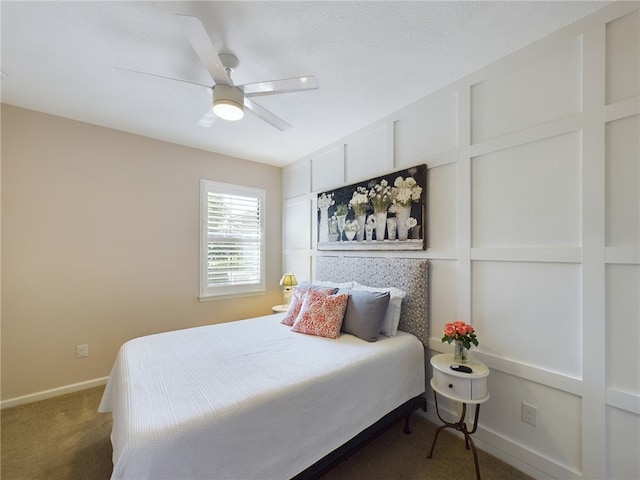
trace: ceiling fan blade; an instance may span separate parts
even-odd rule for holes
[[[312,76],[307,76],[305,77],[300,77],[285,79],[261,82],[254,83],[238,86],[246,95],[251,97],[255,96],[294,92],[319,89],[319,85],[317,79]]]
[[[222,84],[233,85],[219,57],[218,53],[211,42],[202,23],[198,18],[191,16],[179,14],[174,15],[181,27],[184,34],[216,84]]]
[[[215,121],[216,121],[217,117],[214,113],[212,108],[213,104],[210,104],[207,109],[202,115],[196,124],[201,127],[208,128],[212,126]]]
[[[190,84],[195,86],[202,87],[209,89],[213,87],[206,85],[197,83],[186,80],[174,78],[156,74],[134,70],[116,66],[115,69],[122,71],[139,75],[143,75],[161,79],[180,82]]]
[[[292,127],[290,125],[281,119],[259,105],[249,99],[250,98],[244,97],[244,106],[257,116],[281,131],[284,131]]]

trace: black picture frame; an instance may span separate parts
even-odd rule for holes
[[[318,250],[426,250],[426,230],[427,164],[422,164],[317,194]],[[360,224],[363,222],[362,205],[365,205],[364,227]],[[386,224],[384,228],[379,227],[382,223]],[[374,212],[374,202],[378,208]],[[379,233],[383,238],[378,238]],[[367,203],[363,203],[366,197]]]

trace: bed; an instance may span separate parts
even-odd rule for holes
[[[396,279],[395,287],[405,292],[396,336],[381,336],[374,343],[343,332],[336,339],[300,333],[281,323],[286,314],[282,313],[239,321],[175,331],[133,339],[123,345],[114,364],[99,410],[113,413],[113,479],[263,479],[314,478],[372,432],[424,406],[427,291],[427,261],[411,259],[369,259],[345,257],[319,257],[315,266],[316,281],[348,282],[359,279],[370,287],[384,287],[385,279]],[[370,278],[371,260],[382,261],[377,267],[378,285]]]

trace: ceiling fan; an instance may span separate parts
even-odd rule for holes
[[[188,83],[210,89],[213,95],[213,101],[197,123],[199,126],[208,127],[212,125],[216,118],[232,121],[238,120],[242,118],[246,109],[281,131],[291,128],[289,124],[253,101],[253,97],[318,89],[319,85],[315,77],[308,76],[260,82],[241,85],[235,85],[231,79],[231,73],[239,64],[238,58],[229,53],[221,53],[217,52],[210,40],[202,23],[197,17],[179,14],[174,15],[186,37],[213,80],[214,86],[203,85],[193,82],[117,67],[121,70]]]

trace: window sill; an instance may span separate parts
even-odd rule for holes
[[[256,292],[248,292],[232,293],[213,295],[199,296],[198,298],[200,302],[207,302],[219,300],[238,298],[256,296],[262,296],[266,294],[266,291],[260,291]]]

